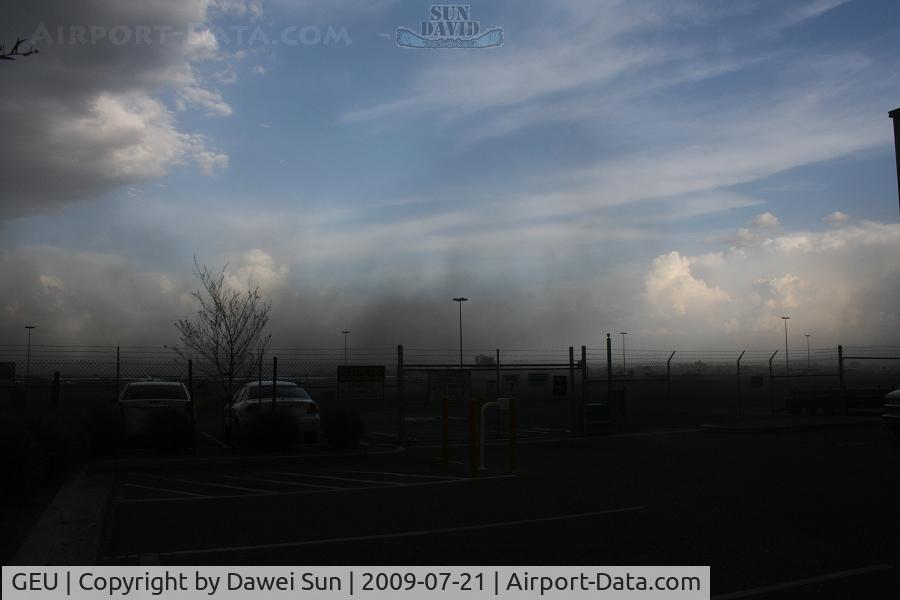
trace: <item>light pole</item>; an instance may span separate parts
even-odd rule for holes
[[[889,116],[893,122],[893,126],[895,145],[895,158],[897,174],[898,192],[898,196],[900,196],[900,108],[899,108],[889,112]]]
[[[785,339],[785,356],[786,360],[785,367],[785,375],[788,375],[789,371],[789,355],[788,344],[787,321],[791,318],[788,316],[779,317],[784,321]]]
[[[619,332],[622,336],[623,344],[622,350],[623,360],[623,374],[626,373],[626,352],[625,337],[627,334],[627,332]]]
[[[804,334],[806,339],[807,351],[807,371],[811,371],[810,350],[810,334]]]
[[[468,299],[464,297],[458,297],[451,299],[459,304],[459,329],[460,351],[460,368],[463,369],[463,353],[462,330],[462,303],[468,301]]]
[[[345,367],[348,363],[348,335],[352,332],[348,330],[344,330],[340,333],[342,333],[344,337],[344,361]]]
[[[30,357],[31,335],[32,331],[37,326],[29,325],[24,327],[28,331],[27,338],[26,365],[26,382],[30,380]]]

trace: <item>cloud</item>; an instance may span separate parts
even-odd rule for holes
[[[176,114],[165,105],[164,98],[174,96],[177,109],[197,108],[211,115],[228,116],[232,110],[221,94],[205,85],[193,69],[197,61],[216,60],[219,53],[216,40],[207,28],[192,25],[206,21],[209,5],[206,0],[167,1],[151,0],[137,4],[105,0],[88,3],[63,3],[40,0],[21,4],[7,14],[0,28],[0,39],[33,34],[40,54],[3,71],[5,93],[0,96],[0,131],[4,132],[0,152],[0,177],[4,190],[0,204],[0,219],[36,213],[56,212],[73,201],[97,198],[118,187],[141,183],[193,162],[208,173],[227,164],[224,152],[215,148],[205,136],[180,130]]]
[[[721,305],[730,301],[729,296],[719,288],[708,284],[694,275],[691,268],[691,259],[681,256],[676,250],[653,259],[650,271],[646,278],[644,291],[647,302],[660,313],[671,318],[681,318],[688,314],[707,315]]]
[[[674,251],[657,257],[652,263],[645,281],[645,298],[650,312],[658,316],[649,320],[651,330],[683,333],[703,331],[707,339],[736,335],[748,342],[768,339],[781,328],[780,316],[791,316],[792,324],[816,335],[820,343],[896,343],[900,324],[900,313],[894,300],[900,292],[900,266],[893,258],[900,249],[900,225],[866,222],[822,232],[794,231],[767,238],[755,238],[741,247],[710,255],[684,256]]]
[[[823,218],[823,222],[830,225],[842,225],[849,220],[849,216],[841,211],[835,211]]]
[[[252,248],[241,255],[236,263],[230,266],[226,282],[230,287],[240,290],[246,290],[249,285],[260,288],[261,294],[268,295],[283,285],[289,272],[288,265],[276,265],[275,259],[268,253],[258,248]]]
[[[814,0],[795,4],[791,6],[784,12],[783,25],[788,26],[797,25],[818,17],[848,2],[850,0]]]
[[[772,228],[780,226],[780,223],[778,218],[769,211],[756,215],[751,222],[752,226],[758,228]]]

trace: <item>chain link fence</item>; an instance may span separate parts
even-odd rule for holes
[[[476,348],[436,349],[419,347],[341,348],[271,347],[258,363],[235,375],[236,387],[245,381],[271,378],[276,367],[278,378],[304,384],[315,399],[326,406],[340,402],[338,370],[341,365],[385,366],[383,394],[352,401],[352,408],[364,416],[369,432],[375,439],[432,442],[441,437],[442,397],[451,395],[451,438],[461,440],[468,435],[469,408],[446,386],[447,372],[464,370],[468,377],[463,397],[489,400],[500,396],[517,398],[517,421],[523,435],[568,435],[587,431],[586,412],[600,406],[616,429],[693,426],[710,416],[768,414],[790,410],[791,398],[864,389],[877,393],[900,385],[900,346],[854,346],[830,348],[728,351],[633,349],[610,345],[610,349],[581,347],[518,349]],[[64,398],[70,402],[113,400],[126,382],[149,378],[175,380],[191,383],[199,406],[217,423],[225,402],[225,391],[215,383],[215,375],[199,356],[183,355],[171,347],[51,346],[0,345],[0,398],[12,399],[17,388],[27,387],[28,402],[40,402],[49,392],[54,375],[58,371]],[[491,413],[494,434],[503,435],[503,415]]]

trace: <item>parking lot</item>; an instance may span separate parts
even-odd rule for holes
[[[900,580],[900,444],[876,423],[848,429],[745,435],[702,434],[693,429],[646,432],[579,440],[557,438],[522,442],[518,472],[507,473],[502,443],[487,453],[489,471],[470,479],[463,464],[442,470],[437,446],[412,447],[404,454],[391,453],[307,464],[262,464],[229,468],[158,469],[120,472],[108,514],[102,560],[110,564],[534,564],[711,564],[714,597],[790,598],[815,594],[819,597],[881,597]]]

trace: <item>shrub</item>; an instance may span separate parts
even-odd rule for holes
[[[172,450],[192,445],[193,437],[193,426],[191,420],[180,413],[168,410],[158,410],[153,412],[147,424],[147,433],[149,440],[159,450]]]
[[[26,426],[24,420],[12,414],[6,413],[0,415],[0,481],[5,482],[2,486],[4,496],[18,494],[31,489],[43,482],[45,474],[40,454],[40,449],[33,435]]]
[[[90,452],[95,456],[108,456],[114,454],[122,447],[124,439],[124,424],[120,413],[115,407],[109,406],[94,410],[88,416],[84,423]]]
[[[336,408],[322,415],[322,429],[330,445],[339,449],[351,449],[356,447],[362,439],[364,432],[364,423],[361,417],[357,412],[344,408]]]
[[[289,448],[297,441],[300,433],[297,421],[291,416],[277,411],[273,413],[271,410],[260,410],[241,424],[241,441],[246,444],[267,450],[279,450]]]
[[[52,412],[33,416],[28,421],[27,426],[37,446],[46,476],[52,479],[58,478],[64,475],[74,466],[84,459],[87,453],[88,447],[87,435],[82,425],[76,420],[70,419],[56,412]]]

